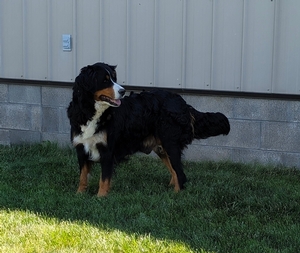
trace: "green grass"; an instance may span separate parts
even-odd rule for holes
[[[41,144],[25,146],[0,147],[0,252],[155,252],[286,252],[300,252],[300,171],[295,169],[277,168],[269,166],[237,164],[228,162],[203,162],[199,163],[185,162],[184,167],[188,180],[185,190],[176,195],[168,185],[170,177],[167,170],[159,160],[144,156],[131,157],[128,162],[119,165],[113,179],[112,190],[107,198],[96,198],[100,169],[95,165],[87,194],[75,195],[78,184],[79,174],[75,153],[70,149],[60,149],[56,145],[46,142]]]

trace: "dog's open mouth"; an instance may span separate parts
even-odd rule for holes
[[[101,101],[106,102],[112,106],[117,107],[121,105],[121,100],[119,99],[113,99],[108,97],[104,95],[101,95],[99,98]]]

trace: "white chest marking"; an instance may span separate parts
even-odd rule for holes
[[[99,105],[96,101],[95,106],[96,112],[92,119],[85,124],[80,126],[81,128],[82,133],[78,135],[73,138],[73,145],[76,146],[79,144],[83,144],[85,152],[89,154],[89,159],[93,161],[99,161],[100,157],[100,156],[99,152],[97,148],[97,144],[101,144],[105,146],[107,145],[107,136],[105,131],[100,132],[95,134],[97,123],[100,117],[107,107],[100,104]]]
[[[97,147],[97,144],[101,144],[105,146],[107,145],[107,139],[106,132],[100,132],[96,134],[95,134],[90,137],[86,138],[84,137],[84,133],[76,136],[73,139],[73,145],[75,146],[79,144],[83,144],[85,152],[88,154],[89,154],[89,160],[95,161],[99,161],[100,157],[100,154]]]

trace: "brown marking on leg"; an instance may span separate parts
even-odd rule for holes
[[[110,187],[110,179],[101,180],[103,179],[101,178],[99,182],[99,188],[97,196],[100,197],[106,196],[108,194]]]
[[[78,193],[80,193],[85,192],[88,184],[88,175],[90,171],[91,164],[89,163],[85,163],[83,167],[81,168],[80,179],[79,186],[77,192]]]
[[[171,164],[169,157],[165,150],[164,150],[162,146],[157,146],[153,149],[156,154],[160,157],[162,161],[166,166],[170,172],[172,177],[171,178],[169,186],[170,185],[174,185],[174,190],[175,192],[179,192],[180,190],[180,188],[177,175]]]

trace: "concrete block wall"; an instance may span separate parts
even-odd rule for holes
[[[52,87],[6,84],[0,84],[0,144],[5,145],[29,142],[39,142],[48,140],[57,142],[63,145],[68,143],[70,140],[70,130],[68,119],[67,120],[66,108],[71,99],[71,88]]]
[[[198,94],[200,95],[183,95],[184,99],[198,110],[204,112],[208,111],[213,112],[219,111],[223,113],[229,118],[231,125],[230,135],[214,137],[203,140],[196,140],[184,151],[184,158],[191,160],[227,160],[251,163],[255,162],[296,167],[300,167],[300,102],[293,100],[265,99],[261,98],[249,98],[226,96],[210,96]],[[26,142],[33,142],[50,141],[57,142],[62,145],[70,145],[70,131],[69,122],[67,118],[66,109],[71,99],[72,87],[57,87],[32,85],[0,84],[0,144],[5,145]]]
[[[229,97],[184,95],[185,100],[197,109],[203,111],[219,111],[227,115],[231,124],[231,133],[227,136],[215,137],[193,142],[185,153],[185,159],[202,160],[229,160],[237,162],[256,163],[282,165],[300,168],[300,116],[299,112],[300,108],[300,102],[293,100],[287,100],[254,98]]]

